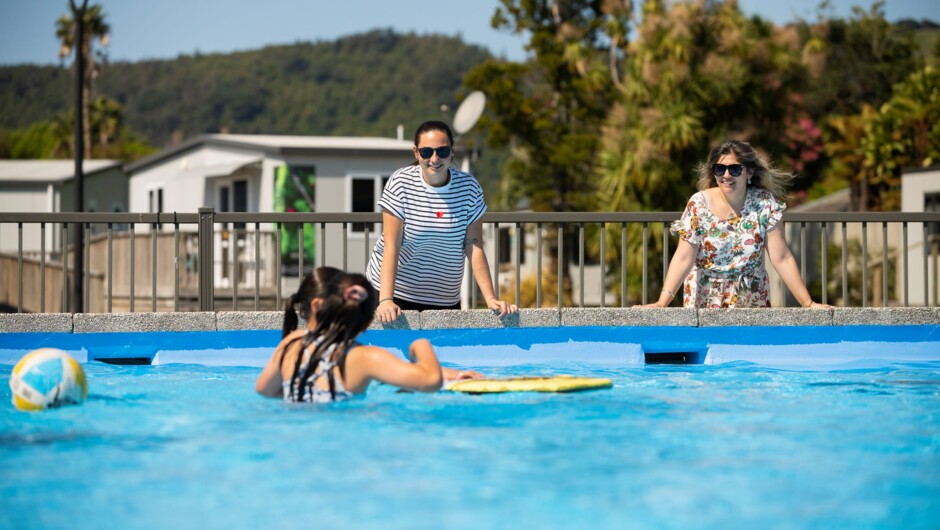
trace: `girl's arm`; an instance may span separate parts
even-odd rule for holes
[[[412,363],[404,362],[390,352],[381,348],[370,346],[360,346],[351,350],[346,360],[345,382],[347,389],[354,393],[364,392],[370,381],[375,380],[404,389],[425,392],[433,392],[440,389],[443,379],[440,365],[429,341],[420,339],[413,342],[409,349],[409,358],[414,359]]]
[[[256,392],[267,397],[283,397],[283,392],[281,367],[283,358],[287,345],[296,339],[304,335],[307,331],[301,329],[293,332],[283,339],[276,349],[271,358],[260,374],[256,382]]]
[[[441,366],[441,370],[444,381],[450,381],[470,379],[480,379],[484,377],[482,373],[472,370],[461,370]]]
[[[393,302],[395,284],[397,273],[400,249],[403,235],[403,221],[384,210],[383,215],[383,231],[384,249],[380,275],[380,283],[379,302],[375,314],[379,322],[388,323],[396,321],[400,314],[400,308]]]
[[[471,269],[488,307],[497,313],[498,318],[516,312],[518,308],[514,305],[496,298],[490,274],[490,269],[483,245],[483,227],[482,220],[477,220],[468,227],[466,236],[467,242],[466,251],[471,263]]]
[[[785,240],[782,229],[783,223],[779,222],[766,234],[768,255],[774,268],[794,297],[803,308],[831,308],[826,304],[820,304],[813,301],[801,277],[795,260]]]
[[[667,307],[678,293],[681,293],[683,281],[688,275],[693,265],[698,254],[698,246],[694,245],[683,239],[679,239],[677,248],[669,265],[666,276],[663,283],[663,288],[657,301],[651,304],[644,305],[638,307]]]

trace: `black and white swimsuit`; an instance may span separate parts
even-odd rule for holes
[[[336,344],[329,346],[320,359],[314,373],[305,383],[302,399],[299,385],[296,385],[294,379],[282,381],[284,402],[301,402],[324,403],[344,401],[356,395],[346,389],[341,379],[334,376],[333,368],[345,363],[346,354],[360,343],[354,342],[349,348],[337,355]],[[317,339],[304,350],[299,372],[304,372],[316,347],[323,337]],[[328,383],[327,388],[318,387],[316,383],[321,377],[326,378]],[[332,393],[329,387],[332,386]]]

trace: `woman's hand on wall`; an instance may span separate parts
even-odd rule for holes
[[[494,298],[487,300],[487,305],[499,318],[516,313],[518,309],[516,305]]]

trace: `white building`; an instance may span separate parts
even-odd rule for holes
[[[391,138],[211,134],[199,136],[127,166],[131,181],[130,186],[131,212],[194,212],[201,207],[213,207],[218,211],[275,212],[275,187],[276,171],[281,167],[301,168],[317,177],[314,193],[315,212],[374,211],[354,204],[352,191],[370,193],[376,199],[381,190],[382,178],[413,161],[410,141]],[[372,184],[371,188],[365,185],[365,180]]]
[[[212,207],[217,212],[374,212],[386,180],[395,170],[413,162],[412,142],[399,138],[212,134],[199,136],[127,166],[130,177],[130,211],[135,212],[195,212],[201,207]],[[328,247],[324,249],[319,227],[304,227],[304,266],[324,264],[343,267],[341,226],[328,226],[325,236]],[[351,225],[348,234],[346,266],[349,270],[363,270],[381,225],[368,226],[369,240],[365,237],[366,226]],[[216,240],[216,269],[217,287],[228,287],[231,240],[237,240],[237,252],[253,259],[253,237],[230,238],[224,230],[232,227],[220,226],[223,231]],[[282,243],[282,266],[289,271],[299,263],[297,228],[283,227],[282,237],[293,250],[285,251]],[[239,286],[252,287],[252,279],[242,271]],[[273,225],[259,227],[273,235]],[[273,248],[271,239],[261,248]]]
[[[933,305],[938,305],[938,270],[937,247],[940,243],[940,226],[929,224],[926,228],[928,243],[925,249],[924,228],[919,225],[913,224],[909,227],[907,256],[909,265],[909,301],[911,305]],[[940,212],[940,165],[924,169],[906,170],[902,176],[902,203],[901,208],[903,212]],[[926,261],[926,274],[924,255],[925,250],[928,257]],[[925,300],[925,289],[928,294]],[[925,276],[927,283],[925,287]]]
[[[49,213],[74,211],[74,160],[0,160],[0,212],[38,212]],[[119,161],[109,160],[88,160],[83,162],[85,206],[85,212],[127,212],[129,183]],[[14,224],[0,224],[0,253],[16,253],[19,246],[17,228]],[[41,246],[40,225],[28,224],[23,227],[23,252],[28,255],[39,253]],[[51,226],[46,228],[46,251],[50,252],[59,248],[61,234]]]

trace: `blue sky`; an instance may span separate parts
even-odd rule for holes
[[[265,45],[327,40],[380,27],[421,34],[459,35],[467,42],[485,46],[495,54],[515,60],[525,59],[525,38],[493,30],[488,24],[499,0],[472,0],[431,2],[412,0],[251,0],[97,0],[104,8],[113,29],[108,53],[111,60],[170,59],[181,54],[223,52],[258,48]],[[67,11],[68,0],[0,0],[0,64],[56,64],[58,48],[54,35],[54,21]],[[819,0],[738,0],[743,10],[783,24],[795,18],[815,19]],[[891,21],[903,18],[928,18],[940,23],[940,0],[888,0],[885,5],[886,16]],[[857,1],[832,0],[832,13],[846,18]]]

